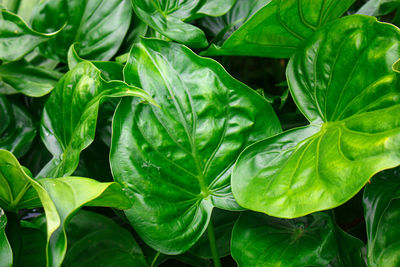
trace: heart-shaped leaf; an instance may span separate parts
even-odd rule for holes
[[[233,199],[230,188],[230,175],[232,167],[240,152],[248,145],[262,138],[273,135],[280,131],[280,125],[271,107],[267,101],[248,87],[234,79],[216,62],[210,59],[199,57],[185,46],[154,39],[143,39],[140,44],[134,45],[124,71],[124,77],[129,84],[139,86],[152,95],[161,108],[155,107],[131,98],[123,99],[116,111],[113,122],[113,133],[110,160],[114,179],[122,185],[134,203],[133,208],[126,211],[127,217],[146,243],[165,254],[179,254],[189,249],[206,230],[213,207],[231,210],[241,209]]]
[[[233,258],[235,259],[239,266],[252,266],[256,267],[279,266],[295,267],[312,266],[324,266],[328,264],[336,254],[336,246],[334,232],[334,224],[330,216],[324,213],[316,213],[303,217],[295,219],[283,219],[271,217],[260,213],[246,212],[240,216],[233,229],[231,250]]]
[[[68,246],[67,254],[62,266],[86,266],[90,265],[99,266],[133,266],[137,267],[148,266],[143,255],[142,251],[130,233],[112,220],[102,215],[87,211],[81,210],[73,218],[69,223],[67,228]]]
[[[400,57],[400,30],[392,25],[377,22],[375,18],[357,15],[346,17],[336,21],[317,31],[290,60],[287,71],[287,75],[290,91],[298,107],[309,121],[311,125],[291,130],[259,142],[246,149],[237,161],[232,178],[232,188],[235,198],[241,206],[277,217],[293,218],[317,211],[335,207],[347,201],[358,192],[375,173],[400,164],[400,116],[400,95],[397,71],[392,70],[392,65]]]
[[[53,39],[41,46],[41,52],[48,57],[61,61],[66,62],[66,58],[69,47],[74,43],[79,42],[78,52],[81,56],[88,59],[99,60],[109,60],[117,51],[129,27],[132,11],[131,5],[129,0],[96,0],[92,1],[70,0],[47,0],[42,2],[37,6],[32,23],[34,29],[44,32],[51,32],[67,23],[66,27]]]
[[[298,0],[273,0],[271,1],[266,1],[265,6],[259,10],[224,42],[222,46],[211,45],[205,54],[208,55],[237,55],[258,56],[278,58],[287,58],[291,56],[304,41],[306,39],[313,34],[315,30],[328,22],[340,17],[350,6],[355,0],[327,0],[304,1]]]
[[[34,66],[30,64],[24,60],[1,65],[0,66],[0,93],[5,94],[22,93],[28,96],[35,97],[40,97],[49,93],[54,87],[59,79],[61,78],[62,74],[56,71],[48,70],[44,68]]]
[[[80,152],[92,143],[95,133],[98,111],[100,103],[105,99],[110,97],[137,96],[152,102],[151,98],[142,90],[136,87],[130,86],[120,81],[115,81],[107,82],[101,78],[101,73],[93,64],[86,61],[78,64],[59,81],[49,98],[44,108],[41,126],[41,133],[42,139],[48,149],[53,155],[54,158],[46,165],[39,175],[41,177],[56,177],[67,176],[73,173],[78,165]]]
[[[397,227],[400,220],[400,177],[399,168],[386,171],[377,175],[372,179],[371,183],[366,186],[364,193],[363,203],[367,228],[368,244],[368,266],[375,267],[392,267],[399,266],[400,262],[400,245],[399,241],[400,235],[400,229]]]
[[[5,233],[5,229],[7,224],[7,218],[3,210],[3,209],[0,208],[0,267],[11,267],[13,263],[13,256],[11,247],[9,242]]]
[[[169,1],[165,0],[158,1],[148,0],[132,0],[133,7],[137,16],[151,27],[162,34],[173,40],[198,48],[206,47],[208,43],[204,33],[198,28],[188,23],[184,22],[186,20],[188,21],[203,15],[214,16],[220,16],[226,13],[231,8],[235,1],[236,0],[206,0],[202,1],[196,0],[184,0],[186,1],[172,0]]]
[[[40,44],[47,41],[56,35],[58,30],[63,26],[63,22],[59,28],[54,28],[53,33],[44,34],[33,30],[18,16],[4,9],[0,10],[0,60],[7,61],[13,61],[18,60],[30,52]]]
[[[29,149],[36,135],[37,131],[35,127],[31,117],[27,111],[21,107],[11,102],[4,96],[0,94],[0,149],[5,149],[10,151],[18,157],[23,156]]]

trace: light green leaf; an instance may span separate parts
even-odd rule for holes
[[[18,157],[23,156],[29,149],[36,135],[37,131],[35,127],[31,117],[26,110],[11,102],[4,96],[0,94],[0,149],[5,149],[10,151]]]
[[[366,187],[364,193],[363,204],[367,229],[368,243],[368,266],[375,267],[395,267],[400,265],[400,230],[398,226],[400,219],[400,175],[398,167],[397,169],[389,170],[376,175]]]
[[[275,114],[267,101],[248,87],[234,79],[216,62],[210,59],[199,57],[185,46],[154,39],[143,39],[141,43],[134,45],[124,71],[125,82],[141,87],[154,97],[160,108],[143,103],[131,98],[123,99],[116,111],[113,121],[113,133],[110,160],[114,179],[122,185],[134,203],[133,208],[126,211],[127,217],[146,243],[165,254],[179,254],[189,249],[206,230],[213,207],[231,210],[241,209],[233,199],[230,188],[230,175],[232,167],[240,152],[248,145],[260,139],[273,135],[280,131],[280,126]]]
[[[44,68],[34,66],[30,64],[24,60],[1,65],[0,66],[0,93],[5,94],[22,93],[28,96],[35,97],[40,97],[49,93],[54,87],[59,79],[61,78],[62,74],[56,71],[48,70]]]
[[[357,12],[357,14],[360,14],[372,16],[380,16],[385,15],[400,7],[400,1],[398,0],[368,0]]]
[[[11,267],[13,263],[13,256],[11,247],[9,242],[5,233],[5,229],[7,224],[7,218],[3,210],[3,209],[0,208],[0,267]]]
[[[220,16],[224,14],[232,7],[236,0],[206,0],[202,1],[198,0],[184,0],[186,1],[172,0],[169,1],[165,0],[158,1],[146,0],[132,0],[133,7],[137,16],[155,30],[173,40],[197,48],[202,48],[207,46],[207,40],[204,33],[198,28],[186,22],[205,15],[212,16]]]
[[[241,154],[233,171],[232,180],[232,189],[236,200],[243,207],[278,217],[292,218],[341,205],[357,193],[375,173],[400,164],[400,95],[397,72],[392,69],[392,64],[400,57],[400,31],[392,25],[377,22],[375,18],[357,15],[346,17],[336,21],[317,31],[290,60],[287,71],[287,75],[290,91],[298,107],[309,121],[311,125],[294,129],[261,141],[249,147]]]
[[[70,0],[47,0],[42,2],[37,6],[32,23],[34,29],[44,32],[51,32],[67,23],[66,27],[53,39],[41,46],[41,52],[48,57],[59,61],[66,62],[66,58],[69,47],[74,43],[79,43],[78,50],[79,54],[84,58],[95,60],[109,60],[117,51],[128,29],[131,17],[132,11],[129,0],[96,0],[92,1]]]
[[[304,1],[298,0],[272,0],[259,10],[225,41],[222,46],[211,45],[204,55],[234,55],[257,56],[279,58],[289,58],[306,39],[313,34],[315,30],[328,22],[340,17],[350,6],[355,0],[327,0]]]
[[[236,261],[240,267],[250,266],[259,267],[292,267],[315,266],[323,266],[329,263],[336,253],[336,246],[334,232],[334,224],[330,216],[324,213],[315,213],[308,216],[290,220],[271,217],[260,213],[246,212],[240,216],[233,229],[231,250],[232,256]]]
[[[58,30],[64,25],[62,23],[59,28],[54,28],[53,33],[44,34],[36,31],[30,28],[19,16],[12,13],[4,9],[0,10],[0,60],[7,61],[13,61],[18,60],[30,52],[40,44],[47,41],[56,35]]]
[[[146,262],[141,249],[132,236],[130,232],[120,226],[112,220],[102,215],[87,211],[81,210],[69,223],[67,228],[68,248],[63,266],[100,266],[133,266],[137,267],[148,266]]]
[[[136,87],[130,86],[120,81],[114,81],[108,82],[102,79],[100,71],[92,64],[88,62],[82,62],[77,65],[62,78],[57,84],[46,104],[43,112],[43,116],[41,124],[41,134],[43,142],[54,157],[44,168],[39,175],[41,177],[56,177],[67,176],[73,173],[78,165],[80,152],[91,144],[94,138],[97,120],[99,105],[104,99],[112,97],[133,96],[141,97],[148,101],[153,101],[146,92]]]

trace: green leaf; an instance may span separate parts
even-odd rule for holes
[[[41,133],[42,139],[48,149],[53,155],[54,158],[46,165],[39,175],[41,177],[56,177],[67,176],[73,173],[78,165],[80,152],[91,144],[94,138],[99,105],[104,99],[112,97],[133,96],[142,97],[148,101],[152,101],[146,92],[136,87],[130,86],[120,81],[114,81],[108,82],[102,79],[100,72],[94,65],[86,61],[78,64],[59,81],[56,86],[45,105],[41,126]]]
[[[66,177],[54,179],[46,179],[35,180],[28,176],[13,154],[5,150],[0,150],[0,166],[2,175],[6,180],[29,184],[36,190],[46,214],[47,232],[47,247],[46,249],[48,266],[60,266],[65,255],[67,242],[65,228],[71,218],[83,205],[90,206],[105,206],[123,209],[131,208],[131,202],[125,195],[120,186],[115,183],[101,183],[88,178],[74,177]]]
[[[29,149],[36,135],[37,131],[31,117],[26,110],[11,102],[4,96],[0,94],[0,122],[1,120],[0,129],[0,149],[5,149],[10,151],[18,157],[23,156]]]
[[[57,35],[58,31],[57,30],[64,26],[61,24],[59,28],[53,28],[52,33],[44,34],[36,31],[30,28],[19,16],[12,13],[4,9],[0,10],[0,60],[7,61],[13,61],[18,60],[30,52],[40,44],[49,40],[56,35]]]
[[[3,210],[3,209],[0,208],[0,267],[11,267],[13,263],[13,256],[10,244],[5,233],[5,229],[7,224],[7,218]]]
[[[398,0],[368,0],[357,12],[357,14],[360,14],[372,16],[380,16],[385,15],[391,12],[400,7],[400,1]]]
[[[350,6],[355,0],[327,0],[304,1],[298,0],[272,0],[259,10],[226,40],[222,46],[211,45],[204,55],[234,55],[257,56],[279,58],[289,58],[306,39],[313,34],[315,30],[328,22],[340,17]]]
[[[65,62],[68,49],[73,43],[79,42],[78,51],[81,56],[88,59],[97,60],[109,60],[117,51],[128,29],[131,17],[132,11],[129,0],[96,0],[92,1],[70,0],[48,0],[42,2],[37,6],[32,23],[34,28],[43,32],[51,32],[67,23],[66,27],[53,39],[41,46],[41,52],[48,57]]]
[[[400,230],[398,226],[400,219],[400,187],[399,176],[400,178],[399,168],[383,172],[377,175],[372,179],[371,183],[366,186],[364,193],[363,205],[364,207],[367,230],[368,242],[368,266],[375,267],[392,267],[399,266],[400,262],[399,253],[400,255],[400,245],[399,241],[400,235]]]
[[[289,267],[318,266],[323,266],[329,263],[331,259],[335,256],[336,246],[334,234],[334,225],[330,215],[323,213],[316,213],[300,218],[290,220],[271,217],[263,214],[251,212],[245,212],[240,216],[233,229],[231,250],[232,256],[240,266],[272,266],[276,267],[281,266]]]
[[[112,220],[102,215],[87,211],[81,210],[70,222],[67,228],[68,248],[63,266],[87,266],[91,265],[96,266],[148,266],[143,255],[142,251],[130,233]]]
[[[24,60],[1,65],[0,66],[0,93],[5,94],[22,93],[28,96],[35,97],[40,97],[49,93],[54,87],[59,79],[61,78],[62,74],[56,71],[49,70],[39,67],[34,66],[30,64]]]
[[[400,30],[392,25],[377,22],[375,18],[356,15],[346,17],[336,21],[317,31],[290,60],[287,71],[287,75],[290,91],[298,107],[309,121],[310,125],[290,130],[278,135],[261,141],[248,148],[241,154],[233,171],[232,180],[232,189],[236,200],[243,207],[278,217],[292,218],[341,205],[357,193],[375,173],[400,164],[400,118],[397,114],[400,110],[400,93],[397,78],[398,73],[391,68],[400,55]]]
[[[36,228],[35,229],[36,225],[31,225],[30,222],[24,221],[22,219],[21,224],[22,228],[20,228],[22,240],[22,246],[20,254],[23,255],[16,260],[15,266],[21,267],[32,266],[46,266],[46,243],[47,241],[45,229],[44,232]],[[45,219],[43,222],[44,229],[46,228]]]
[[[124,77],[128,83],[141,87],[154,97],[160,108],[149,105],[130,98],[123,99],[116,111],[113,122],[113,133],[110,160],[114,179],[122,185],[134,203],[134,207],[126,212],[127,217],[146,243],[165,254],[179,254],[189,249],[206,230],[213,207],[231,210],[241,209],[233,199],[230,188],[230,173],[233,165],[240,152],[248,145],[262,138],[273,135],[280,131],[280,125],[271,107],[267,101],[248,87],[234,79],[216,62],[210,59],[199,57],[185,46],[154,39],[143,39],[141,43],[134,45],[124,71]]]
[[[207,0],[203,1],[195,0],[189,1],[169,0],[156,1],[148,0],[132,0],[133,7],[137,16],[155,30],[173,40],[197,48],[201,48],[206,47],[208,43],[204,33],[198,28],[186,22],[205,15],[212,16],[220,16],[226,13],[233,5],[236,0]]]

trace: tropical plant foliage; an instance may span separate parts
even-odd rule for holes
[[[78,266],[316,266],[345,267],[349,266],[394,267],[400,265],[400,93],[400,0],[136,0],[0,0],[0,267],[23,266],[43,267]]]

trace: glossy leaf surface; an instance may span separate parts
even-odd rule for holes
[[[195,0],[183,0],[185,1],[173,0],[169,1],[165,0],[158,1],[146,0],[131,0],[136,14],[151,27],[162,34],[175,41],[197,48],[201,48],[207,46],[207,40],[203,32],[198,28],[183,21],[190,20],[201,15],[220,16],[226,13],[231,8],[235,1],[233,0],[207,0],[203,1]]]
[[[400,7],[400,1],[396,0],[368,0],[357,12],[357,14],[360,14],[372,16],[380,16],[385,15]]]
[[[28,96],[35,97],[40,97],[49,93],[54,87],[59,79],[61,78],[62,74],[58,72],[45,69],[40,67],[36,67],[23,60],[0,65],[0,93],[5,94],[22,93]]]
[[[400,110],[400,93],[397,81],[397,72],[392,69],[392,65],[400,56],[400,32],[395,26],[377,22],[373,17],[359,16],[347,16],[316,32],[291,59],[287,71],[287,76],[291,93],[298,107],[310,122],[309,126],[290,130],[281,134],[259,142],[247,149],[239,158],[232,176],[232,187],[234,195],[239,204],[246,208],[266,213],[273,216],[291,218],[300,216],[316,211],[335,207],[345,202],[357,193],[374,174],[384,169],[396,166],[400,163],[400,121],[397,114]]]
[[[288,266],[298,267],[309,266],[326,266],[335,255],[336,245],[334,235],[334,225],[329,215],[324,213],[315,213],[308,216],[290,220],[271,217],[260,213],[248,212],[244,212],[240,217],[233,229],[231,250],[233,258],[235,259],[239,266],[252,266],[256,267],[261,266]]]
[[[99,214],[82,210],[71,220],[67,228],[68,248],[65,260],[62,265],[69,266],[87,266],[91,265],[98,266],[133,266],[137,267],[148,266],[144,258],[142,251],[130,233],[112,220]]]
[[[208,55],[238,55],[257,56],[279,58],[289,58],[306,39],[313,34],[315,30],[328,22],[340,17],[350,6],[355,0],[340,0],[342,1],[328,0],[305,1],[297,0],[272,0],[259,10],[224,42],[222,46],[211,45],[205,54]]]
[[[165,254],[177,254],[188,250],[200,237],[206,229],[213,206],[230,210],[241,209],[233,199],[230,188],[230,173],[233,165],[240,152],[248,145],[263,137],[270,136],[280,131],[280,125],[271,107],[266,100],[246,86],[232,78],[219,64],[210,59],[199,57],[184,46],[154,39],[143,39],[141,43],[134,46],[124,71],[126,82],[141,87],[154,97],[160,108],[143,103],[135,99],[123,99],[116,111],[113,122],[113,135],[110,159],[114,179],[122,185],[134,203],[134,207],[126,212],[127,217],[146,243]]]
[[[24,56],[30,52],[40,44],[50,39],[58,33],[56,31],[60,29],[63,25],[62,23],[59,28],[53,28],[52,33],[44,34],[36,31],[32,29],[18,16],[4,9],[0,10],[0,60],[7,61],[14,61],[20,59]]]
[[[92,64],[88,62],[82,62],[66,74],[57,84],[46,104],[43,112],[43,116],[41,124],[41,133],[42,139],[48,149],[54,156],[53,160],[49,162],[38,176],[45,177],[56,177],[67,176],[73,173],[78,164],[80,152],[92,143],[95,132],[99,105],[102,100],[110,97],[137,96],[151,101],[151,98],[142,90],[136,87],[130,86],[120,81],[115,81],[107,82],[101,78],[101,72]]]
[[[64,29],[53,39],[41,46],[41,50],[47,57],[66,62],[66,58],[69,46],[76,42],[79,42],[78,52],[84,58],[96,60],[108,60],[116,53],[128,29],[132,11],[129,0],[93,0],[89,1],[73,0],[47,0],[40,3],[36,9],[32,24],[35,29],[44,32],[51,32],[67,23]]]
[[[26,110],[11,102],[4,96],[0,94],[0,122],[1,120],[0,129],[0,149],[5,149],[10,151],[18,157],[22,156],[28,151],[30,146],[34,139],[37,131],[34,125],[32,118]]]
[[[2,208],[0,208],[0,267],[11,267],[13,263],[13,256],[11,247],[9,242],[5,233],[5,229],[7,224],[7,218]]]
[[[365,214],[367,228],[368,242],[368,264],[372,267],[394,267],[400,265],[400,245],[399,241],[400,235],[400,230],[398,226],[400,219],[400,190],[399,169],[389,170],[379,174],[374,177],[370,184],[365,187],[363,203]]]

